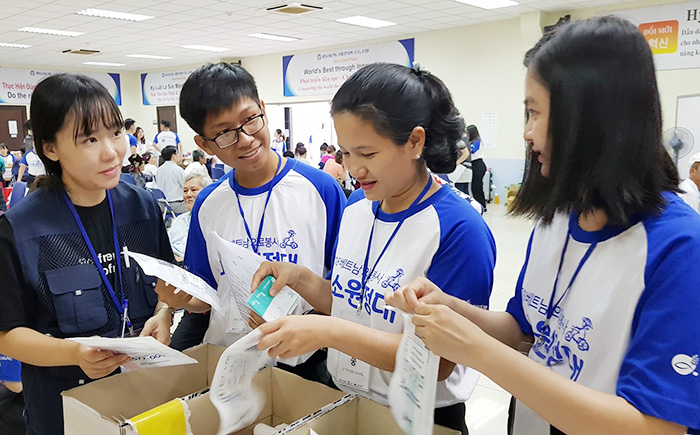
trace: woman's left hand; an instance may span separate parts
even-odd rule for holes
[[[323,341],[323,336],[328,334],[329,325],[325,324],[329,321],[329,316],[313,315],[292,315],[261,325],[257,328],[263,335],[258,345],[259,350],[269,349],[268,353],[271,358],[291,358],[305,354],[327,346]]]
[[[158,341],[166,345],[170,345],[171,339],[170,330],[172,317],[169,310],[163,309],[160,309],[156,315],[147,320],[141,333],[140,336],[152,336]]]
[[[413,322],[416,327],[416,333],[433,353],[453,362],[473,367],[476,362],[476,357],[481,354],[491,338],[485,332],[472,322],[444,305],[423,305],[416,308]]]

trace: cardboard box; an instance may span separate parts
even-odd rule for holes
[[[103,379],[62,393],[66,435],[93,435],[97,434],[136,435],[131,429],[122,426],[120,422],[176,398],[185,396],[209,387],[218,361],[225,348],[208,345],[201,345],[184,352],[200,362],[192,365],[137,370]],[[237,435],[252,435],[254,425],[261,422],[274,426],[281,423],[292,423],[345,396],[344,393],[275,368],[266,368],[256,375],[254,383],[266,393],[267,401],[255,424],[234,434]],[[199,435],[215,434],[218,430],[219,420],[218,413],[210,401],[207,393],[187,402],[192,415],[189,420],[194,434]]]
[[[389,408],[371,400],[357,395],[349,395],[343,400],[338,401],[335,406],[331,405],[332,409],[321,412],[317,415],[308,417],[306,422],[301,421],[278,434],[282,435],[309,435],[312,428],[318,435],[403,435],[403,431],[398,426]],[[458,435],[458,431],[435,425],[433,435]]]

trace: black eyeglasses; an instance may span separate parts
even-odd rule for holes
[[[208,141],[214,142],[220,149],[224,149],[234,145],[239,141],[240,132],[242,132],[249,136],[251,136],[257,133],[264,128],[265,125],[264,112],[249,119],[243,124],[237,128],[226,130],[220,133],[213,138],[208,138],[201,136],[203,138]]]

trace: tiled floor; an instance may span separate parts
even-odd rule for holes
[[[497,260],[494,283],[490,304],[492,310],[504,310],[508,301],[513,294],[515,285],[523,263],[528,239],[535,223],[529,221],[507,217],[504,205],[488,204],[489,211],[484,217],[490,228],[496,240],[497,248]],[[507,413],[510,397],[503,389],[483,375],[471,398],[466,404],[466,421],[470,431],[470,435],[506,435]]]

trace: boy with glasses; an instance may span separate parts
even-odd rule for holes
[[[345,200],[343,192],[332,177],[314,168],[280,156],[272,149],[264,102],[260,100],[254,78],[242,67],[224,63],[205,65],[190,75],[181,91],[180,110],[182,116],[197,134],[194,139],[198,146],[208,154],[216,156],[234,169],[219,180],[201,191],[194,204],[184,263],[189,271],[203,278],[218,291],[222,306],[229,308],[231,295],[211,240],[213,231],[224,239],[246,247],[269,261],[284,261],[303,265],[321,275],[326,275],[332,266],[333,249]],[[225,346],[234,343],[243,334],[227,332],[229,313],[212,311],[207,330],[181,346],[197,345],[203,334],[205,342]],[[325,354],[319,352],[293,372],[317,380],[325,375]],[[183,307],[193,312],[209,310],[209,306],[181,294],[164,296],[175,306]],[[186,314],[176,336],[186,327],[188,336],[193,338],[191,323],[204,323],[196,315]],[[295,243],[283,243],[292,233]]]

